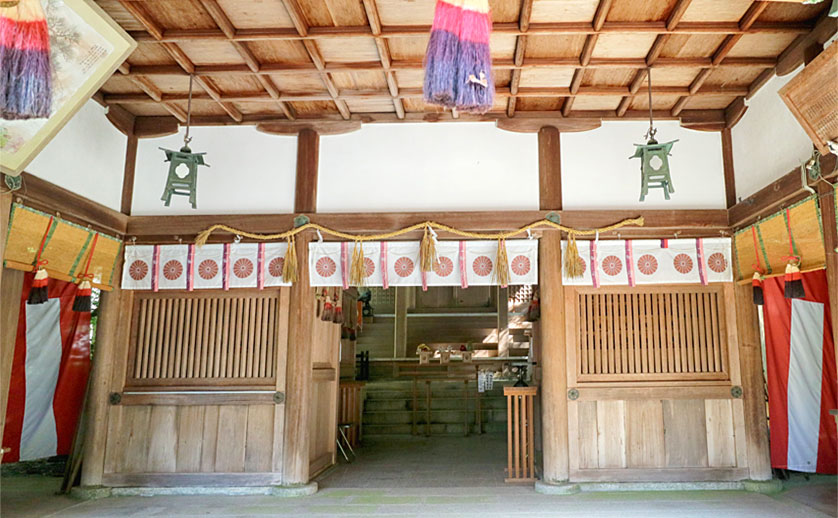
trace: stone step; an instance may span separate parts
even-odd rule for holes
[[[363,437],[408,436],[412,434],[412,424],[399,424],[397,425],[364,425],[363,430]],[[463,435],[463,422],[458,423],[432,423],[430,427],[431,435]],[[506,422],[490,422],[483,424],[482,429],[483,433],[501,433],[506,432]],[[422,427],[417,425],[417,433],[422,436],[425,432],[425,427],[423,423]],[[476,433],[477,429],[473,423],[469,423],[469,433]]]
[[[409,424],[413,422],[413,418],[412,411],[375,411],[369,412],[365,411],[363,415],[363,425],[386,425]],[[430,422],[433,424],[448,424],[463,423],[464,419],[464,412],[461,410],[431,410]],[[484,423],[491,422],[506,422],[506,409],[483,409],[481,414],[481,419]],[[416,413],[417,423],[426,423],[426,414],[423,410]],[[475,415],[474,408],[467,411],[470,423],[474,421]]]

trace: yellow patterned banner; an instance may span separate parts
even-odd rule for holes
[[[789,256],[800,256],[800,270],[809,271],[825,267],[826,260],[820,212],[817,197],[813,195],[756,223],[737,232],[734,239],[738,275],[739,279],[750,279],[757,267],[766,275],[783,273]]]
[[[110,290],[113,282],[113,271],[123,243],[118,239],[78,225],[37,210],[15,203],[12,207],[6,243],[4,262],[6,267],[27,271],[33,271],[39,249],[41,249],[41,259],[46,261],[45,268],[51,278],[77,283],[85,271],[92,276],[92,284],[101,289]]]

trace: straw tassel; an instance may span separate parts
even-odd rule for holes
[[[341,301],[341,293],[335,288],[335,305],[333,317],[331,322],[338,324],[342,324],[344,320]]]
[[[287,240],[288,244],[282,271],[283,281],[287,283],[294,283],[297,281],[298,271],[298,265],[295,242],[294,236],[290,236]]]
[[[753,301],[755,305],[764,305],[764,294],[762,285],[763,283],[762,276],[759,271],[755,271],[753,275],[752,281],[753,295]]]
[[[433,270],[433,265],[437,260],[436,241],[429,228],[430,227],[426,227],[424,235],[420,245],[420,267],[422,272],[429,272]]]
[[[787,265],[785,271],[784,294],[785,298],[793,299],[794,298],[805,298],[805,292],[802,281],[802,277],[799,268],[799,259],[795,257],[790,260]]]
[[[350,284],[360,287],[364,286],[365,274],[364,257],[363,244],[356,241],[353,251],[352,257],[352,261],[350,269]]]
[[[463,112],[484,113],[493,107],[495,89],[491,66],[491,55],[489,45],[492,24],[488,0],[466,0],[462,9],[462,21],[460,25],[458,60],[456,69],[457,75],[455,83],[456,95],[456,108]]]
[[[7,120],[23,120],[49,117],[51,112],[52,92],[52,70],[50,62],[50,48],[49,31],[40,0],[7,0],[0,3],[0,116]]]
[[[326,290],[323,290],[324,302],[324,306],[320,316],[321,320],[327,322],[331,322],[334,317],[334,307],[332,303],[331,298]]]
[[[496,279],[500,287],[507,287],[509,279],[509,266],[505,239],[499,239],[497,247],[496,268]]]
[[[584,266],[578,251],[578,250],[574,233],[568,233],[568,239],[564,257],[564,265],[565,275],[570,279],[582,277],[584,272],[583,267]]]
[[[458,55],[460,43],[459,38],[460,26],[462,22],[462,10],[463,0],[437,0],[431,32],[426,50],[424,62],[425,73],[423,87],[423,94],[425,102],[449,108],[454,107],[456,94],[455,85],[457,70]]]

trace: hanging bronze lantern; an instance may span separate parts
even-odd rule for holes
[[[186,131],[183,147],[178,151],[163,148],[159,148],[166,154],[166,162],[169,162],[169,166],[166,185],[161,199],[168,208],[170,204],[172,195],[188,196],[192,208],[196,209],[197,170],[200,165],[210,167],[204,161],[205,152],[199,153],[193,153],[189,145],[192,139],[189,134],[191,119],[191,107],[193,76],[190,75]],[[178,174],[179,166],[185,166],[185,174]]]
[[[654,138],[657,131],[653,125],[652,93],[651,88],[651,70],[647,68],[650,126],[645,136],[647,144],[634,144],[636,147],[635,152],[630,158],[641,158],[641,187],[640,202],[644,201],[650,188],[659,188],[663,189],[666,201],[670,199],[670,194],[674,192],[670,172],[668,158],[673,145],[677,140],[664,143],[660,143]]]

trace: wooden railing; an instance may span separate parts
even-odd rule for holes
[[[508,458],[506,482],[532,482],[536,480],[534,468],[534,398],[537,393],[537,387],[504,387],[504,393],[507,399],[507,435]]]
[[[569,310],[577,317],[568,321],[574,328],[577,381],[699,380],[715,380],[728,379],[726,331],[722,285],[690,286],[623,287],[577,288]]]
[[[134,305],[126,387],[217,386],[234,387],[274,386],[278,325],[278,291],[237,290],[233,292],[179,292],[137,293]]]

